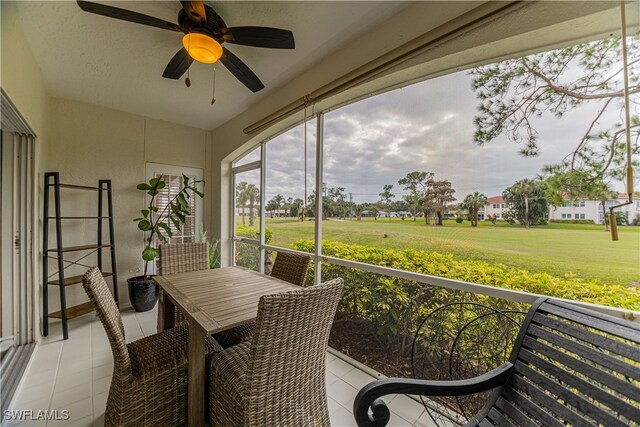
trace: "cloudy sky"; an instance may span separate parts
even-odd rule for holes
[[[478,102],[471,87],[471,77],[468,70],[419,83],[366,99],[325,114],[324,181],[328,187],[344,187],[347,194],[352,192],[353,202],[377,201],[384,184],[393,184],[398,199],[405,193],[397,181],[413,170],[435,172],[436,178],[450,180],[459,201],[468,193],[479,191],[490,197],[501,194],[504,189],[519,179],[536,176],[544,165],[558,163],[569,153],[580,139],[593,116],[593,108],[582,108],[557,119],[549,115],[535,122],[541,149],[540,156],[524,158],[518,153],[520,146],[501,136],[489,144],[478,146],[472,142],[474,117]],[[278,193],[288,197],[302,197],[304,190],[304,131],[302,124],[267,143],[267,201]],[[313,191],[315,170],[315,126],[311,122],[307,127],[307,175],[308,195]],[[616,188],[622,190],[620,183],[611,183]]]

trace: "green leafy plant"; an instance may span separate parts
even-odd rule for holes
[[[183,183],[179,191],[166,205],[161,212],[155,204],[156,197],[166,187],[166,183],[162,180],[163,176],[150,179],[148,183],[137,184],[137,189],[145,192],[151,197],[147,208],[141,210],[142,216],[133,220],[141,231],[149,233],[145,247],[142,252],[144,263],[143,279],[147,280],[148,263],[159,256],[159,250],[153,246],[153,240],[156,235],[159,241],[165,242],[173,236],[172,224],[178,232],[186,221],[186,217],[190,214],[190,208],[188,200],[192,193],[202,198],[204,194],[197,188],[197,184],[205,182],[201,180],[190,181],[189,177],[183,174]]]
[[[557,277],[544,273],[534,273],[500,264],[455,259],[451,254],[409,249],[403,250],[386,249],[332,241],[323,241],[323,255],[469,282],[606,305],[632,310],[640,310],[640,289],[600,283],[597,279],[587,280],[575,278],[568,274],[564,277]],[[406,350],[421,320],[434,309],[443,304],[453,301],[476,301],[494,308],[526,311],[528,305],[467,292],[454,290],[387,276],[334,264],[322,263],[322,281],[340,277],[345,280],[336,318],[342,321],[359,325],[363,323],[373,325],[379,337],[380,344],[386,349]],[[311,241],[301,240],[293,243],[293,248],[306,252],[313,252],[315,244]],[[307,283],[312,284],[314,265],[309,268]]]

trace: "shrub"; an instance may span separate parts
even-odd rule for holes
[[[253,270],[259,270],[259,266],[260,252],[257,246],[246,243],[237,243],[235,251],[236,264]],[[259,238],[259,230],[256,228],[243,225],[236,228],[236,236],[241,237],[245,237],[258,240]],[[271,229],[267,228],[265,231],[265,243],[269,244],[272,239],[273,233]]]
[[[409,249],[405,250],[384,249],[323,240],[323,255],[469,282],[612,306],[633,310],[640,310],[640,290],[636,288],[627,288],[617,285],[605,285],[596,280],[586,280],[569,277],[561,278],[544,273],[535,273],[499,264],[490,264],[478,261],[456,260],[449,254]],[[435,308],[445,303],[455,301],[476,301],[500,309],[526,310],[526,305],[462,291],[458,291],[331,264],[322,263],[322,279],[327,280],[337,277],[344,277],[345,283],[338,311],[338,318],[354,321],[365,321],[375,324],[383,344],[388,347],[395,346],[405,350],[421,320]],[[298,241],[293,244],[295,249],[313,253],[313,241]],[[312,270],[308,278],[311,283],[313,275]]]
[[[576,224],[589,224],[593,225],[595,224],[594,220],[588,219],[552,219],[548,221],[551,223]]]
[[[455,218],[456,223],[460,224],[461,223],[464,221],[464,218],[459,216]]]

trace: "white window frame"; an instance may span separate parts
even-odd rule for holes
[[[158,174],[176,175],[180,175],[184,174],[197,180],[203,180],[204,176],[204,170],[200,168],[186,167],[174,165],[147,162],[145,166],[145,173],[147,182]],[[203,212],[203,200],[200,198],[194,195],[195,211],[194,220],[195,236],[204,231]],[[151,273],[149,274],[156,274],[156,266],[154,262],[150,263]],[[149,205],[150,197],[148,194],[145,198],[145,204],[143,208],[145,208]]]

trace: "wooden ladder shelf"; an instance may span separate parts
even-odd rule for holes
[[[86,251],[92,251],[97,253],[97,266],[102,272],[104,249],[110,249],[111,271],[103,272],[103,277],[112,277],[114,301],[118,304],[118,291],[114,236],[112,191],[111,180],[99,180],[97,187],[65,184],[60,183],[59,172],[46,172],[44,180],[43,255],[43,335],[48,336],[49,318],[58,318],[62,320],[63,338],[68,340],[68,320],[95,311],[91,301],[67,308],[65,287],[82,283],[82,275],[65,277],[64,254],[71,252]],[[98,197],[97,216],[62,216],[60,190],[62,189],[98,191]],[[67,220],[92,220],[97,221],[97,242],[91,244],[76,246],[64,246],[62,237],[63,231],[62,223]],[[48,286],[58,286],[60,296],[60,310],[55,312],[49,312],[48,303]],[[49,247],[49,223],[52,219],[55,224],[56,243],[55,247]],[[50,276],[48,269],[50,258],[56,259],[58,271]],[[103,242],[103,220],[108,220],[108,229],[109,239],[108,243]],[[50,207],[51,189],[53,189],[53,199],[54,215],[50,216]],[[107,213],[104,212],[104,195],[107,200]],[[71,265],[76,264],[69,261]]]

